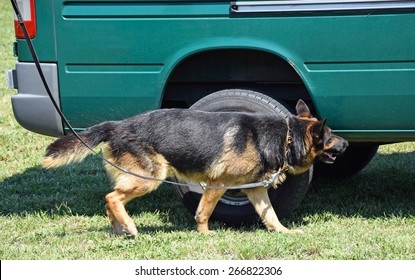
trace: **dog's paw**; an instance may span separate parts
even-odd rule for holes
[[[206,236],[215,235],[216,233],[216,231],[212,230],[198,230],[199,233],[203,235],[208,235]]]
[[[299,229],[295,229],[291,230],[287,233],[294,234],[304,234],[304,231],[303,231]]]
[[[130,229],[129,231],[128,229],[121,227],[114,227],[114,234],[117,236],[121,237],[134,238],[138,235],[138,231],[135,227]]]
[[[291,229],[291,230],[284,227],[281,227],[277,229],[271,228],[273,229],[269,229],[267,230],[271,231],[287,234],[303,234],[305,233],[301,230],[299,229]]]

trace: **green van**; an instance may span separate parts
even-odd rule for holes
[[[316,165],[313,172],[322,176],[349,176],[359,171],[371,160],[380,144],[415,140],[415,1],[359,0],[229,1],[205,0],[196,1],[154,0],[150,1],[128,0],[18,0],[46,77],[55,98],[72,126],[80,130],[106,120],[118,120],[150,109],[177,107],[213,111],[246,111],[288,115],[299,98],[305,100],[317,118],[325,117],[336,133],[346,138],[351,144],[346,154],[333,166]],[[68,131],[49,100],[20,30],[17,25],[14,52],[18,59],[15,69],[8,72],[9,87],[18,89],[18,93],[11,98],[15,117],[22,126],[34,132],[54,136],[62,135]],[[269,190],[274,207],[280,216],[288,215],[302,200],[308,189],[313,170],[305,174],[289,178],[285,184],[276,190]],[[213,218],[233,224],[247,223],[255,219],[256,214],[246,197],[238,191],[228,191],[217,206]],[[189,211],[194,212],[203,189],[175,188]]]

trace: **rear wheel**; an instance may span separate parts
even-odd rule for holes
[[[261,93],[253,91],[240,89],[234,89],[232,90],[224,90],[213,93],[203,98],[194,104],[191,109],[206,111],[230,111],[257,112],[271,114],[276,116],[281,115],[287,118],[291,114],[285,106],[273,99]],[[272,204],[279,217],[287,217],[296,209],[304,197],[309,188],[312,176],[312,168],[309,171],[297,176],[287,176],[287,180],[275,190],[271,187],[268,191]],[[239,190],[230,190],[226,192],[217,205],[211,218],[232,225],[250,224],[257,221],[258,217],[253,207],[244,193]],[[193,214],[196,210],[203,191],[202,187],[198,187],[192,188],[175,186],[176,189],[182,201],[188,210]]]

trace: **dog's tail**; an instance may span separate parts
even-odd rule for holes
[[[47,147],[45,156],[43,162],[43,168],[53,168],[76,162],[82,161],[92,151],[87,147],[74,135],[70,133],[70,135],[63,136],[58,139]],[[94,148],[102,142],[108,141],[113,133],[116,122],[105,122],[89,128],[86,130],[79,133],[80,138],[91,148]]]

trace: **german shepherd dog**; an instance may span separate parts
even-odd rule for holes
[[[209,188],[208,186],[232,186],[270,179],[278,170],[282,170],[272,183],[274,187],[285,180],[286,173],[294,175],[307,171],[317,158],[327,163],[333,163],[338,155],[342,153],[348,145],[347,141],[333,134],[325,124],[325,119],[319,121],[311,116],[309,107],[300,99],[296,105],[297,116],[292,116],[287,119],[263,114],[232,112],[207,112],[184,109],[164,109],[146,112],[121,121],[106,121],[79,133],[84,142],[92,148],[103,142],[103,155],[106,160],[138,174],[162,180],[174,176],[184,182],[204,182],[207,186],[201,198],[195,216],[198,231],[203,233],[208,232],[208,221],[217,203],[227,189]],[[136,226],[124,207],[129,201],[157,189],[161,181],[147,180],[126,173],[105,162],[106,169],[114,183],[114,190],[105,197],[107,214],[116,234],[134,237],[138,234]],[[58,139],[47,147],[43,164],[45,168],[52,168],[83,160],[91,151],[73,135],[67,135]],[[268,230],[282,232],[302,232],[299,230],[289,230],[280,223],[268,197],[267,187],[243,189]]]

